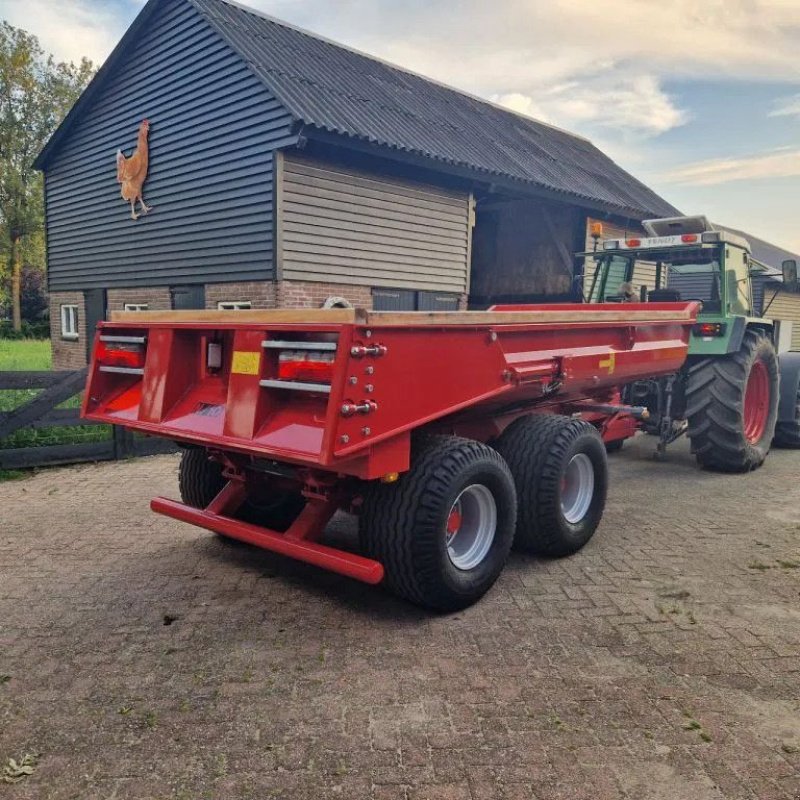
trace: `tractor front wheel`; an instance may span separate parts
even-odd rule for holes
[[[716,358],[702,359],[690,365],[686,389],[688,433],[697,462],[704,467],[725,472],[745,472],[761,467],[768,453],[775,431],[778,407],[779,373],[778,359],[772,341],[761,332],[751,329],[746,331],[740,351]]]

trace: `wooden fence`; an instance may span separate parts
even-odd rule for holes
[[[99,440],[82,441],[80,436],[63,436],[64,441],[54,444],[34,444],[19,446],[8,446],[8,438],[22,429],[42,430],[75,426],[91,426],[99,424],[80,418],[79,408],[56,408],[61,404],[80,393],[85,386],[87,369],[72,371],[0,371],[0,391],[13,390],[42,390],[26,402],[0,414],[0,469],[15,469],[92,461],[110,460],[175,451],[176,446],[168,440],[137,436],[127,429],[113,425],[110,435]]]

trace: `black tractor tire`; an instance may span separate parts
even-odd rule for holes
[[[723,472],[747,472],[762,466],[774,436],[777,418],[780,373],[777,355],[773,344],[767,336],[758,330],[747,329],[739,352],[719,357],[700,359],[689,364],[686,388],[686,415],[688,422],[688,436],[698,464],[705,468]],[[745,433],[745,398],[750,377],[757,364],[766,371],[769,387],[769,400],[764,406],[763,431],[757,440],[751,440]]]
[[[510,470],[495,450],[476,441],[450,436],[427,437],[412,455],[412,467],[394,483],[371,482],[364,495],[359,524],[361,547],[365,554],[381,562],[385,570],[385,583],[397,595],[418,605],[437,611],[454,611],[472,605],[487,592],[501,573],[511,548],[516,518],[516,496]],[[471,565],[466,560],[458,567],[449,547],[460,528],[448,539],[450,521],[456,509],[461,520],[461,499],[471,492],[483,497],[490,495],[494,505],[494,532],[492,538],[484,537],[485,552],[475,549],[480,562]],[[474,520],[489,517],[472,514]]]
[[[773,445],[780,448],[791,449],[800,449],[800,387],[798,387],[796,396],[795,417],[793,421],[781,421],[777,423]]]
[[[196,508],[206,508],[227,483],[222,473],[222,464],[209,458],[206,451],[202,449],[190,449],[183,452],[179,468],[179,490],[183,502]],[[305,505],[305,500],[299,492],[281,492],[274,495],[249,497],[235,515],[241,520],[266,527],[283,533],[291,524]]]
[[[605,447],[607,454],[612,454],[622,451],[626,439],[619,439],[611,441],[605,443]]]
[[[514,545],[517,549],[553,557],[567,556],[581,549],[593,535],[602,517],[607,497],[608,473],[606,450],[599,432],[588,422],[553,414],[536,414],[521,418],[508,427],[495,443],[495,447],[508,464],[514,478],[518,500],[518,511]],[[583,514],[572,521],[568,517],[565,480],[569,466],[579,454],[587,457],[576,462],[592,468],[591,498]]]

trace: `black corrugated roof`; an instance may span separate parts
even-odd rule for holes
[[[228,0],[185,0],[193,5],[248,64],[300,125],[339,136],[348,137],[497,179],[543,188],[632,219],[679,215],[679,211],[607,157],[588,140],[518,114],[335,43]],[[178,0],[150,0],[35,161],[36,168],[44,168],[82,110],[101,87],[135,37],[161,3]]]
[[[585,139],[502,108],[309,33],[228,0],[190,0],[240,54],[299,122],[316,129],[365,141],[483,173],[535,185],[600,204],[626,216],[638,218],[676,215],[676,209],[624,170]]]

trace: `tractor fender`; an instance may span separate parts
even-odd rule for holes
[[[732,321],[732,327],[727,346],[727,353],[732,353],[739,352],[742,346],[746,327],[745,318],[740,316],[735,316]]]
[[[778,422],[795,422],[798,392],[800,385],[800,352],[787,352],[779,354],[780,374],[781,372],[779,405],[778,412]]]

